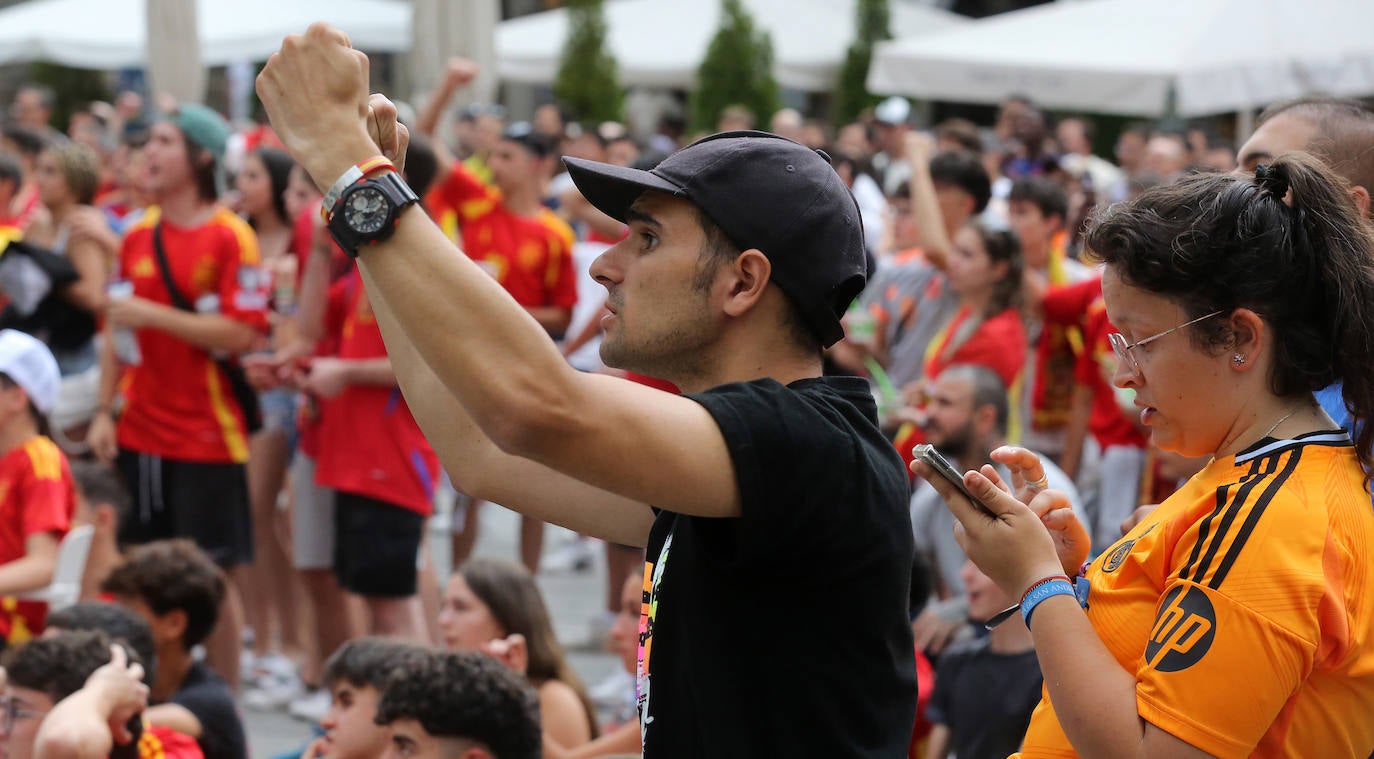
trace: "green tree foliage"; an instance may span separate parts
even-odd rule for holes
[[[607,28],[603,13],[602,0],[568,0],[565,4],[569,12],[570,35],[562,51],[560,66],[554,86],[554,96],[570,112],[572,119],[583,122],[596,122],[621,119],[623,110],[623,91],[619,83],[616,60],[605,47]]]
[[[28,81],[49,87],[57,94],[51,126],[64,132],[72,114],[94,101],[107,101],[111,98],[105,75],[98,71],[75,68],[47,62],[34,62],[28,66]]]
[[[877,98],[868,92],[865,85],[875,43],[892,37],[890,29],[890,16],[888,0],[857,0],[856,5],[856,38],[848,49],[838,80],[834,103],[836,125],[844,124],[854,120],[864,109],[876,104]]]
[[[697,89],[691,95],[692,129],[714,132],[720,112],[730,105],[742,105],[752,112],[760,124],[764,124],[780,106],[779,86],[773,76],[773,46],[769,32],[756,29],[754,22],[740,0],[722,0],[722,22],[698,71]]]

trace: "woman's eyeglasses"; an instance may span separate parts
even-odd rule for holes
[[[1136,378],[1142,378],[1142,371],[1131,350],[1159,339],[1179,330],[1223,313],[1225,310],[1218,310],[1179,325],[1131,344],[1127,344],[1125,337],[1118,332],[1108,334],[1109,341],[1120,362],[1129,367]]]

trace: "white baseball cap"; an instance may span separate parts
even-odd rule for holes
[[[898,125],[907,123],[910,116],[911,106],[908,100],[899,96],[891,96],[878,104],[874,111],[874,118],[878,121],[885,124]]]
[[[30,400],[39,412],[46,415],[51,412],[57,399],[60,385],[60,372],[54,356],[44,343],[30,335],[13,329],[0,330],[0,371],[25,390]]]

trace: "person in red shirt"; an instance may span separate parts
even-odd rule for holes
[[[0,330],[0,598],[0,635],[7,644],[21,643],[41,631],[47,608],[46,603],[14,599],[17,594],[42,588],[52,581],[60,541],[68,529],[76,507],[75,487],[65,454],[44,433],[46,417],[56,402],[60,381],[57,364],[49,349],[33,336],[13,330]]]
[[[453,213],[464,252],[497,280],[551,335],[558,336],[566,331],[576,299],[576,281],[572,263],[573,230],[541,201],[556,146],[522,121],[507,128],[489,160],[494,182],[489,186],[463,164],[454,162],[426,198],[425,205],[439,220]]]
[[[16,124],[10,124],[0,134],[0,151],[16,155],[22,168],[22,179],[8,205],[0,209],[0,219],[22,230],[27,228],[40,214],[42,206],[38,185],[35,181],[37,158],[48,145],[50,141],[46,134],[40,131]]]
[[[468,167],[455,161],[426,197],[425,205],[442,229],[451,230],[455,221],[462,250],[502,284],[505,289],[552,336],[559,339],[570,324],[577,297],[576,277],[573,265],[574,232],[564,221],[541,203],[555,148],[551,141],[535,132],[529,124],[522,122],[509,126],[487,159],[495,186],[486,185]],[[521,537],[521,560],[531,572],[537,572],[543,543],[543,522],[522,516]],[[478,525],[475,502],[467,511],[464,534],[454,534],[455,561],[461,561],[471,549]]]
[[[338,354],[312,358],[301,385],[322,404],[315,482],[333,491],[335,503],[333,569],[341,587],[364,598],[368,607],[372,634],[402,636],[428,643],[427,626],[416,595],[418,581],[417,562],[425,521],[432,513],[432,496],[440,475],[437,457],[419,428],[399,390],[380,331],[359,275],[354,271],[330,286],[325,317],[325,333],[337,338]],[[321,276],[322,268],[312,260],[307,276]]]
[[[926,350],[923,374],[927,386],[933,384],[945,368],[958,364],[978,365],[993,370],[1015,398],[1026,359],[1026,340],[1022,318],[1018,308],[1023,264],[1017,239],[1011,232],[990,230],[976,222],[961,228],[954,238],[950,256],[946,264],[948,285],[959,297],[958,307],[950,320],[932,338]],[[899,454],[910,465],[912,447],[924,440],[920,427],[909,421],[900,428],[895,439]],[[1008,425],[1008,439],[1015,439],[1018,422],[1014,412]]]
[[[190,537],[228,571],[252,562],[253,546],[246,476],[250,414],[256,400],[232,357],[260,344],[267,329],[268,279],[260,269],[257,242],[250,226],[217,202],[218,171],[230,130],[221,116],[206,107],[189,103],[154,125],[145,151],[150,189],[158,205],[127,233],[120,252],[117,276],[131,286],[132,296],[106,299],[98,411],[87,438],[99,459],[116,462],[137,502],[120,529],[121,544],[139,544],[172,537]],[[207,646],[211,666],[237,688],[242,615],[238,593],[231,582],[221,624]],[[116,346],[131,331],[137,350],[117,356]],[[116,390],[122,390],[123,406],[115,428]]]

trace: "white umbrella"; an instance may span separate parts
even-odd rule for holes
[[[1249,109],[1279,100],[1317,93],[1347,96],[1374,94],[1374,2],[1355,0],[1089,0],[1073,3],[1055,3],[990,17],[934,37],[891,41],[877,46],[868,81],[870,91],[952,101],[994,103],[1012,94],[1023,94],[1045,107],[1148,116],[1193,116]]]
[[[411,7],[405,0],[198,0],[197,13],[203,65],[219,65],[242,60],[263,60],[279,48],[284,35],[300,32],[316,21],[327,21],[345,30],[359,49],[381,51],[401,51],[409,48]],[[148,64],[146,0],[32,0],[0,11],[0,63],[34,60],[46,60],[77,67],[106,69],[140,66]]]
[[[696,72],[719,25],[721,0],[621,0],[605,3],[609,49],[616,59],[621,83],[627,86],[690,88],[695,84]],[[855,0],[743,0],[758,28],[771,32],[775,56],[775,74],[781,86],[812,91],[826,91],[833,87],[846,51],[855,36]],[[546,84],[555,80],[562,48],[568,38],[568,12],[564,8],[504,21],[498,25],[496,43],[499,74],[505,81]],[[891,4],[892,29],[895,36],[908,36],[948,29],[967,21],[961,15],[900,1]]]

